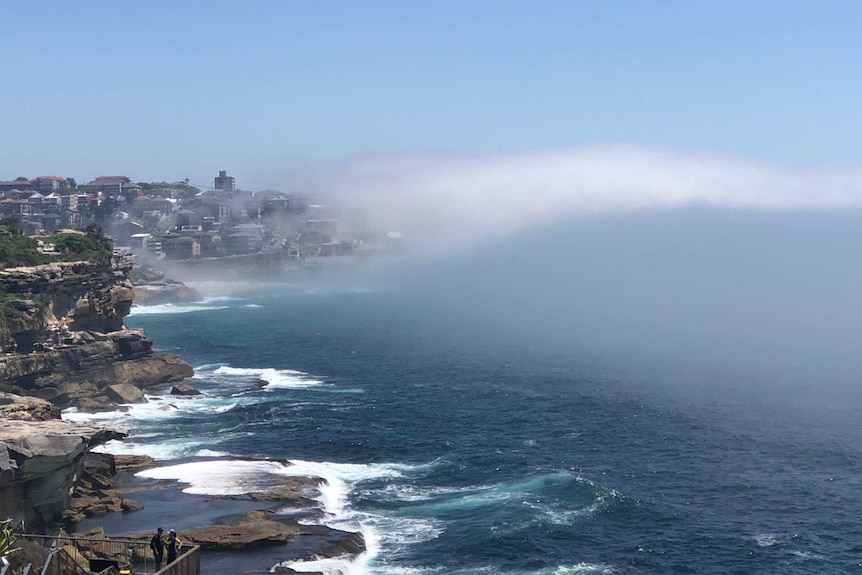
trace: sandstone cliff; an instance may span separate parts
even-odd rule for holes
[[[88,481],[84,469],[85,457],[94,446],[127,436],[124,428],[87,425],[61,420],[59,408],[74,405],[84,409],[143,400],[143,388],[154,385],[179,381],[194,374],[190,366],[174,355],[154,353],[151,341],[142,330],[130,329],[122,323],[131,308],[135,295],[127,277],[134,260],[116,254],[97,262],[61,262],[45,265],[0,270],[0,387],[16,394],[0,393],[0,518],[12,518],[16,523],[23,521],[28,531],[36,532],[67,518],[73,493],[78,508],[103,506],[107,510],[132,510],[137,507],[130,500],[112,499],[97,492],[84,501],[76,489]]]
[[[15,525],[23,521],[27,531],[36,532],[58,521],[69,504],[72,488],[81,473],[85,456],[91,448],[111,440],[124,438],[128,433],[125,428],[85,425],[61,420],[59,409],[45,401],[0,392],[0,517],[13,519]]]
[[[135,295],[128,278],[134,259],[116,255],[112,258],[97,262],[61,262],[40,266],[0,270],[0,292],[12,298],[0,320],[0,384],[24,394],[44,398],[61,407],[76,405],[85,408],[113,402],[135,401],[141,396],[124,394],[122,390],[131,386],[141,389],[154,385],[177,381],[193,375],[191,367],[174,355],[153,353],[151,340],[140,330],[128,329],[122,320],[130,311]]]

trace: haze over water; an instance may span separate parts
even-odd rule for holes
[[[284,458],[297,462],[295,473],[323,474],[337,491],[323,498],[334,526],[364,532],[371,551],[354,564],[336,561],[302,566],[334,573],[670,573],[674,572],[769,573],[846,572],[859,566],[855,509],[859,502],[858,270],[854,253],[860,214],[855,210],[772,210],[686,205],[671,209],[617,210],[528,223],[491,241],[475,236],[469,248],[452,243],[413,257],[337,267],[308,277],[287,272],[283,283],[247,284],[198,305],[135,309],[128,323],[145,328],[161,348],[177,352],[198,367],[194,384],[208,395],[197,403],[156,400],[151,409],[131,411],[138,434],[116,450],[155,453],[169,465],[158,476],[188,481],[193,494],[228,492],[269,472],[226,461],[237,457]],[[263,557],[218,558],[211,569],[227,573],[256,560],[265,568],[290,558],[277,550]],[[186,529],[193,527],[180,504],[166,519]],[[264,391],[248,391],[259,378],[271,382]],[[170,465],[197,462],[194,470]]]
[[[196,494],[228,493],[280,473],[321,474],[333,488],[322,497],[332,526],[364,532],[371,550],[357,562],[329,561],[301,566],[333,573],[498,573],[844,572],[857,568],[858,442],[856,379],[812,351],[813,364],[784,352],[784,340],[776,340],[770,354],[740,353],[756,344],[741,340],[728,352],[697,335],[697,321],[673,323],[680,337],[663,336],[646,309],[589,303],[576,310],[573,289],[603,291],[608,283],[593,271],[539,291],[537,268],[505,248],[468,261],[448,262],[435,283],[430,264],[384,289],[347,273],[238,293],[192,306],[140,308],[127,321],[146,330],[165,349],[178,352],[197,366],[194,383],[206,396],[197,400],[158,399],[116,417],[137,429],[129,440],[111,449],[155,454],[163,464],[149,476],[181,479]],[[289,558],[287,549],[260,555],[204,558],[212,572],[256,572]],[[159,517],[181,530],[192,528],[196,519],[179,500]],[[270,470],[237,457],[288,459],[296,463],[294,471]],[[620,226],[617,220],[580,231],[580,240],[598,241]],[[557,232],[544,241],[519,242],[528,253],[561,243]],[[519,268],[505,283],[487,270]],[[685,303],[693,313],[711,308],[705,301]],[[727,320],[728,336],[747,333]],[[672,229],[673,216],[663,216],[659,228]],[[259,378],[271,383],[263,391],[251,390]],[[557,300],[572,297],[567,309]]]
[[[242,189],[308,193],[337,210],[343,233],[399,231],[408,249],[401,260],[342,267],[308,278],[294,273],[255,284],[250,277],[194,306],[136,308],[127,321],[195,365],[202,399],[180,402],[156,396],[127,413],[96,416],[131,423],[136,432],[114,451],[156,454],[163,463],[153,474],[182,480],[192,493],[149,502],[144,518],[182,530],[197,526],[200,499],[294,472],[324,475],[331,487],[319,497],[333,525],[364,532],[370,552],[358,561],[302,565],[332,573],[846,573],[860,569],[859,495],[860,241],[862,193],[858,24],[862,7],[846,2],[722,3],[456,2],[157,2],[140,3],[13,3],[2,9],[5,77],[18,80],[0,94],[0,180],[53,174],[86,180],[121,173],[137,181],[181,181],[206,189],[218,170],[228,170]],[[281,548],[266,554],[204,558],[211,573],[260,572],[297,559]],[[285,471],[267,458],[294,460]]]

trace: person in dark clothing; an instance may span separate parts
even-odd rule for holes
[[[165,543],[163,539],[163,529],[159,527],[156,533],[152,538],[150,542],[150,547],[153,552],[155,564],[155,571],[159,571],[161,568]]]
[[[166,564],[169,564],[176,560],[180,546],[175,530],[171,529],[168,533],[168,536],[164,539],[164,543],[167,550],[167,560]]]

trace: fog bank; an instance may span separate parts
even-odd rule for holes
[[[335,203],[344,206],[345,221],[376,229],[400,231],[413,240],[413,247],[423,251],[462,249],[466,244],[491,242],[526,229],[575,216],[595,216],[609,213],[671,209],[695,205],[722,208],[747,208],[773,211],[800,210],[840,210],[862,205],[862,169],[791,169],[720,156],[634,146],[597,146],[497,157],[469,158],[443,157],[386,158],[362,160],[298,171],[291,179],[306,188],[334,198]]]
[[[402,231],[415,249],[411,263],[385,282],[417,296],[416,304],[432,310],[439,323],[451,328],[451,337],[481,337],[560,352],[590,349],[611,353],[640,353],[674,362],[701,362],[766,370],[798,379],[811,376],[848,380],[862,371],[858,351],[862,342],[862,269],[857,254],[862,238],[862,171],[853,169],[792,169],[709,155],[629,146],[583,148],[495,158],[402,158],[357,162],[331,170],[317,182],[352,210],[361,211],[364,224]]]

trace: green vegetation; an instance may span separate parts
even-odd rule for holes
[[[47,306],[51,300],[50,295],[43,293],[32,294],[30,293],[9,293],[4,291],[0,287],[0,315],[12,315],[5,312],[6,308],[9,308],[9,302],[17,300],[28,300],[32,301],[37,305],[41,307]]]
[[[0,557],[4,557],[20,549],[19,547],[15,547],[16,538],[12,532],[12,518],[0,522]]]
[[[54,234],[45,238],[43,242],[54,244],[56,251],[60,252],[62,260],[69,261],[79,260],[96,261],[103,257],[111,255],[112,249],[112,242],[101,227],[94,224],[88,227],[85,234]]]
[[[111,239],[100,226],[92,224],[82,233],[58,233],[43,238],[44,244],[53,244],[59,256],[51,256],[38,252],[38,241],[24,236],[16,220],[3,218],[0,222],[0,268],[40,265],[54,261],[97,261],[110,255],[113,248]]]
[[[0,266],[5,267],[32,266],[46,263],[51,260],[45,255],[38,252],[36,239],[25,237],[16,219],[0,219]]]
[[[99,261],[110,256],[112,252],[112,241],[98,225],[91,225],[83,233],[68,233],[54,234],[41,240],[46,244],[53,244],[59,255],[49,255],[39,252],[37,240],[24,236],[16,219],[1,219],[0,224],[0,269],[46,264],[55,261]],[[0,342],[9,337],[8,320],[21,314],[21,308],[13,302],[17,300],[31,300],[43,309],[50,304],[50,296],[46,294],[32,294],[27,291],[26,286],[19,286],[9,285],[9,279],[6,286],[0,285]]]

